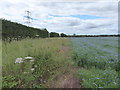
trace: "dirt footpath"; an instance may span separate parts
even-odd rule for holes
[[[81,84],[79,79],[75,77],[75,74],[77,70],[77,68],[70,65],[68,67],[68,72],[67,72],[64,74],[57,76],[55,80],[53,81],[55,82],[51,82],[52,84],[48,87],[51,88],[82,88]],[[65,46],[61,48],[60,52],[66,54],[64,53],[68,52],[69,49],[70,48]]]
[[[74,74],[75,74],[76,70],[75,68],[71,68],[71,69],[68,73],[61,75],[57,77],[56,81],[54,81],[54,84],[49,88],[81,88],[82,87],[80,82],[81,81],[77,79],[79,78],[76,78]]]

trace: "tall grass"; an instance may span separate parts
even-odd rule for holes
[[[2,64],[3,82],[3,87],[8,88],[17,87],[24,88],[22,87],[29,88],[33,87],[31,88],[38,87],[36,88],[45,87],[47,86],[44,86],[47,81],[52,77],[58,73],[57,69],[59,72],[63,72],[61,71],[64,70],[69,63],[70,61],[67,60],[67,56],[66,58],[63,53],[60,53],[60,50],[62,46],[70,46],[70,43],[68,39],[64,39],[54,38],[51,39],[47,38],[45,39],[27,39],[20,41],[14,41],[10,43],[4,42],[3,41],[2,48]],[[36,67],[34,71],[29,70],[33,67],[32,66],[27,60],[25,63],[18,64],[14,64],[16,58],[23,58],[28,56],[31,57],[35,58],[34,65],[37,65],[37,69]]]
[[[0,39],[0,88],[2,88],[2,41]]]

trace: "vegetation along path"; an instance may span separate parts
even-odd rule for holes
[[[2,47],[3,55],[2,73],[3,75],[2,79],[3,84],[2,85],[3,88],[81,88],[81,86],[79,78],[77,78],[77,73],[78,69],[75,67],[74,63],[75,63],[72,59],[72,55],[71,44],[70,40],[66,38],[51,38],[39,39],[35,38],[37,39],[26,39],[19,41],[12,41],[11,43],[7,42],[3,42],[3,49]],[[25,58],[30,58],[30,57],[34,60],[25,60]],[[17,54],[16,52],[17,50]]]
[[[52,84],[48,87],[51,88],[81,88],[82,87],[79,79],[75,76],[76,74],[77,68],[70,64],[69,64],[66,71],[63,73],[57,76],[55,80],[53,82],[52,80]],[[64,56],[64,57],[68,57],[66,55],[66,52],[67,54],[70,48],[67,46],[62,46],[62,47],[59,52],[65,55]]]

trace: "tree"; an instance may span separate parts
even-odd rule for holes
[[[76,34],[73,34],[73,36],[76,36]]]
[[[63,33],[61,33],[61,37],[67,37],[67,35]]]
[[[17,23],[6,20],[3,20],[2,18],[2,39],[5,41],[11,41],[12,39],[17,40],[15,39],[19,40],[17,39],[23,39],[28,37],[31,38],[35,38],[37,34],[38,37],[44,38],[48,37],[48,33],[49,33],[46,28],[44,29],[40,29],[32,27],[27,26]]]
[[[50,35],[50,37],[59,37],[59,33],[53,32],[51,32]]]

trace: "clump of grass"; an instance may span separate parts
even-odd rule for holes
[[[3,77],[3,88],[14,88],[12,87],[21,88],[39,88],[44,86],[45,82],[47,82],[49,78],[54,76],[54,75],[58,73],[57,70],[57,69],[61,70],[59,72],[65,69],[67,64],[69,64],[70,61],[68,62],[62,53],[59,53],[60,48],[64,45],[65,46],[70,46],[70,43],[68,39],[61,39],[53,38],[55,39],[47,38],[45,39],[27,39],[19,41],[14,41],[10,43],[4,42],[3,41],[2,50],[2,65],[3,71],[2,69]],[[23,58],[29,56],[27,57],[32,57],[35,59],[34,64],[34,65],[38,66],[32,71],[28,71],[31,69],[31,64],[27,63],[29,62],[18,64],[14,64],[16,58]],[[13,83],[11,81],[12,79]],[[7,80],[8,79],[10,80]]]

